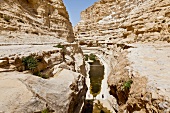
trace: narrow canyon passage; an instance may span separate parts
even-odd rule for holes
[[[88,81],[87,83],[89,87],[89,92],[87,93],[91,93],[86,95],[86,99],[100,99],[105,97],[103,96],[105,95],[100,93],[102,93],[101,91],[102,81],[104,78],[104,66],[100,64],[100,61],[98,60],[94,60],[96,61],[90,62],[89,61],[90,69],[88,73],[87,81]],[[103,95],[102,97],[98,96],[100,95]],[[90,80],[90,85],[89,83]]]
[[[88,90],[86,94],[86,97],[84,109],[82,113],[113,113],[115,112],[113,107],[110,106],[110,103],[108,99],[111,95],[109,94],[109,90],[107,82],[108,72],[108,67],[106,63],[100,54],[95,54],[96,58],[95,60],[89,60],[89,58],[86,62],[87,77],[86,78],[86,84],[88,88]],[[90,53],[89,57],[91,55]]]

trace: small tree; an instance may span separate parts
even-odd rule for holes
[[[89,59],[95,61],[96,59],[96,55],[95,55],[91,53],[89,56]]]
[[[36,59],[32,56],[26,56],[28,57],[24,57],[22,60],[22,62],[26,68],[27,69],[32,70],[30,71],[34,71],[34,69],[36,69],[38,64],[36,63],[38,63],[37,60],[38,59]]]

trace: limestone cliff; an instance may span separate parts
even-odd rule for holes
[[[77,37],[83,39],[81,38],[93,37],[93,39],[97,39],[101,38],[101,41],[103,38],[112,40],[116,39],[118,40],[122,39],[126,39],[127,42],[145,41],[154,42],[158,40],[161,41],[165,41],[169,42],[170,40],[170,20],[169,11],[170,1],[168,0],[151,0],[153,1],[147,0],[113,0],[105,1],[101,0],[81,13],[81,20],[74,29],[74,31]]]
[[[112,105],[118,113],[164,113],[162,112],[169,113],[170,111],[170,96],[169,77],[169,73],[168,69],[170,61],[168,52],[170,45],[168,44],[170,41],[170,0],[109,0],[107,1],[101,0],[81,13],[81,21],[75,26],[74,31],[77,38],[85,52],[100,54],[102,60],[106,61],[108,69],[107,69],[109,74],[107,82],[110,88],[110,94],[114,96],[117,100],[118,107]],[[125,44],[130,43],[132,44]]]
[[[117,113],[154,113],[152,112],[159,113],[164,113],[162,112],[169,113],[170,111],[170,98],[169,73],[170,59],[168,51],[170,50],[170,44],[158,43],[160,44],[149,44],[144,44],[115,44],[111,47],[106,48],[98,47],[95,51],[94,47],[90,47],[84,48],[83,52],[87,52],[87,50],[98,55],[100,60],[105,62],[105,72],[106,72],[105,76],[106,78],[108,75],[107,82],[110,89],[109,93],[115,97],[117,101],[117,104],[112,101],[107,94],[107,87],[103,88],[105,89],[104,97],[114,103],[110,103],[111,105]]]
[[[97,22],[103,18],[104,17],[108,15],[112,12],[111,8],[113,1],[116,1],[114,0],[101,0],[101,1],[94,3],[95,4],[85,10],[81,12],[81,17],[82,21],[85,21],[87,23],[92,23]]]
[[[68,14],[62,0],[0,0],[0,43],[1,43],[26,44],[31,43],[35,44],[40,43],[40,44],[45,43],[53,43],[57,42],[57,38],[62,39],[69,41],[67,42],[72,42],[74,41],[74,37],[71,23],[70,23]]]

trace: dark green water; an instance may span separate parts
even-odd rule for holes
[[[90,64],[89,79],[90,77],[90,92],[93,96],[94,97],[95,97],[100,93],[101,89],[102,80],[104,79],[104,66],[100,64],[100,62],[101,61],[97,60],[91,63]]]
[[[92,109],[96,107],[93,106],[93,102],[96,96],[100,93],[101,89],[102,80],[104,79],[104,66],[100,64],[100,62],[101,61],[97,60],[93,62],[88,63],[90,64],[89,79],[90,77],[90,92],[93,96],[94,99],[90,100],[86,100],[85,103],[85,105],[82,113],[102,113],[103,110],[101,109],[102,110],[97,110],[97,111],[94,109]]]

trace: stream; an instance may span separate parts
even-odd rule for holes
[[[109,92],[107,82],[107,76],[104,75],[107,74],[105,68],[106,70],[106,68],[103,63],[98,59],[99,57],[98,55],[97,60],[91,61],[86,61],[86,65],[87,73],[86,82],[88,89],[87,93],[86,94],[86,98],[84,106],[84,109],[82,113],[112,113],[112,109],[110,112],[110,109],[108,111],[107,107],[109,106],[109,108],[110,108],[109,103],[107,99],[107,97],[109,94]],[[104,105],[105,104],[107,105]]]

